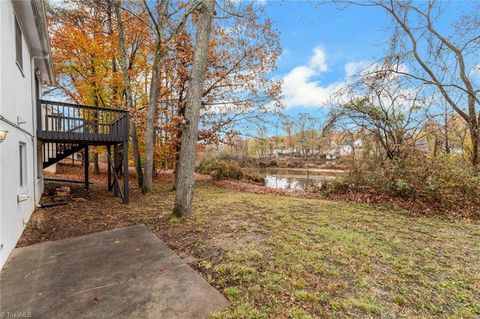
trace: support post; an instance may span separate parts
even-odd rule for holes
[[[85,145],[84,152],[84,158],[85,166],[84,164],[85,172],[85,189],[88,190],[89,188],[89,156],[88,145]]]
[[[115,173],[117,173],[116,176],[118,176],[118,172],[119,158],[119,154],[118,145],[116,144],[114,144],[114,149],[113,147],[114,155],[114,165],[113,165]],[[119,192],[117,187],[117,183],[114,183],[113,188],[114,192],[114,196],[118,196]]]
[[[107,172],[108,182],[107,190],[110,191],[112,190],[112,182],[111,161],[111,145],[107,145],[107,159],[108,163]]]
[[[42,115],[43,117],[41,103],[39,99],[37,99],[36,101],[37,111],[36,109],[37,123],[36,130],[37,132],[42,130]],[[37,84],[37,81],[36,82]],[[38,94],[37,95],[38,97]]]
[[[129,203],[129,185],[128,156],[128,141],[127,141],[123,143],[123,170],[124,170],[123,174],[124,188],[123,194],[124,196],[123,201],[124,205]]]

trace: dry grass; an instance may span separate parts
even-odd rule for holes
[[[207,181],[197,184],[193,216],[183,219],[172,218],[170,214],[173,198],[171,177],[163,176],[156,184],[154,194],[144,196],[133,190],[131,205],[125,206],[102,189],[104,185],[94,184],[87,201],[70,202],[67,206],[36,210],[19,245],[63,238],[133,224],[144,223],[172,248],[203,274],[206,279],[225,294],[231,303],[229,308],[213,316],[217,318],[320,318],[324,317],[347,318],[355,317],[412,318],[480,318],[480,224],[476,221],[417,216],[400,210],[358,204],[267,194],[257,194],[235,191],[212,185]]]

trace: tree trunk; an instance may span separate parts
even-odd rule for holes
[[[161,39],[157,39],[157,46],[154,59],[152,73],[148,106],[147,113],[147,121],[145,135],[145,160],[143,182],[142,190],[144,194],[152,191],[153,187],[153,172],[154,150],[154,145],[155,125],[158,101],[160,86],[160,72],[161,50]]]
[[[135,122],[133,122],[132,124],[131,122],[130,134],[132,141],[132,149],[134,157],[134,163],[136,172],[137,180],[138,187],[141,189],[143,185],[143,175],[142,166],[139,148],[138,140],[137,127]]]
[[[120,14],[119,3],[113,7],[115,7],[115,12],[117,19],[118,29],[119,35],[120,57],[120,62],[122,69],[122,73],[125,85],[125,92],[127,104],[129,110],[133,110],[134,106],[129,74],[128,73],[128,63],[126,50],[125,45],[125,39],[122,19]],[[136,172],[138,187],[141,188],[143,183],[143,177],[142,166],[138,144],[137,127],[135,122],[133,121],[130,126],[130,135],[132,139],[132,149],[134,157],[134,163]]]
[[[198,8],[199,14],[199,20],[197,30],[192,71],[185,111],[185,123],[182,130],[180,157],[178,165],[175,183],[176,185],[176,195],[173,213],[178,216],[184,216],[192,213],[192,205],[194,178],[194,167],[196,155],[196,148],[198,137],[198,127],[205,76],[208,60],[208,50],[214,12],[215,0],[203,0]]]
[[[107,24],[107,32],[110,36],[114,34],[113,25],[113,5],[111,1],[108,1],[107,8],[107,17],[108,15]],[[115,79],[117,71],[117,67],[115,47],[115,42],[112,36],[111,49],[111,57],[112,71],[112,75]],[[118,86],[116,80],[112,85],[112,97],[110,103],[110,107],[117,106],[119,101],[118,96]]]
[[[434,143],[433,156],[435,159],[438,155],[440,143],[439,138],[436,136],[434,136]]]
[[[182,129],[182,125],[180,122],[180,125],[176,134],[175,156],[174,163],[174,175],[176,176],[178,164],[179,163],[181,146]],[[185,104],[183,100],[179,100],[179,107],[177,112],[177,116],[184,118],[185,116]],[[180,96],[180,99],[182,99],[182,96]]]
[[[98,153],[95,153],[94,156],[93,160],[94,162],[94,174],[98,175],[99,174],[100,174],[99,162],[99,158]]]
[[[448,114],[448,110],[449,109],[445,108],[444,121],[445,122],[444,129],[445,150],[446,155],[447,154],[450,154],[450,144],[449,131]]]
[[[94,169],[94,174],[98,175],[100,174],[99,161],[98,151],[96,149],[93,157]],[[96,87],[96,83],[94,82],[95,93],[94,104],[97,108],[99,105],[99,103],[98,92]],[[95,115],[95,131],[97,134],[99,129],[98,122],[98,113],[96,110]]]
[[[480,169],[480,130],[477,123],[475,118],[474,117],[469,126],[470,130],[470,134],[472,142],[472,165],[478,169]]]

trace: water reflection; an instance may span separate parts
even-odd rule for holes
[[[320,188],[322,185],[322,179],[317,177],[313,178],[311,177],[295,176],[291,176],[271,175],[267,174],[265,177],[265,186],[272,188],[282,189],[303,190],[310,188]]]
[[[333,179],[344,172],[340,170],[328,169],[312,169],[290,168],[265,168],[261,169],[244,169],[248,173],[262,175],[265,179],[265,186],[272,188],[283,189],[302,190],[316,188],[321,188],[327,180]]]

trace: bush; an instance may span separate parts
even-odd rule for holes
[[[395,182],[394,187],[397,192],[401,195],[407,196],[411,195],[411,194],[413,190],[411,186],[410,186],[408,182],[402,179],[396,179]]]
[[[239,180],[243,177],[243,173],[241,170],[240,165],[236,162],[231,161],[227,160],[206,160],[201,163],[197,169],[198,173],[207,174],[218,180],[235,179]]]
[[[274,159],[270,160],[270,161],[268,165],[268,167],[277,167],[278,165],[278,161]]]
[[[469,164],[460,159],[453,156],[443,156],[432,158],[418,151],[411,151],[403,158],[394,160],[376,161],[365,161],[358,164],[337,183],[332,184],[331,191],[344,191],[348,190],[363,191],[368,190],[379,194],[399,197],[427,205],[432,208],[439,210],[454,210],[464,215],[471,215],[471,213],[480,217],[480,177]]]
[[[287,159],[285,162],[285,166],[288,168],[303,168],[305,163],[304,162],[304,161],[300,159],[290,158],[292,159]]]
[[[265,177],[262,176],[258,174],[244,174],[243,177],[244,180],[260,184],[265,184]]]

